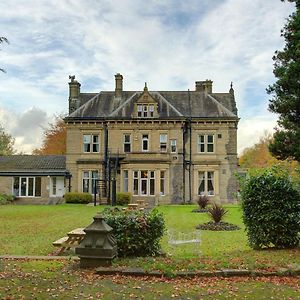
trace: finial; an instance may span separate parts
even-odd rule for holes
[[[231,81],[229,93],[234,94],[233,83],[232,81]]]
[[[147,82],[145,82],[145,84],[144,91],[148,91],[147,84]]]
[[[70,78],[71,82],[74,82],[75,80],[75,75],[69,75],[69,80]]]

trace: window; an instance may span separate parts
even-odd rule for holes
[[[155,195],[155,171],[142,170],[140,171],[134,171],[133,174],[133,194],[136,195],[146,196],[151,195]]]
[[[147,118],[151,117],[152,118],[154,117],[154,113],[155,107],[153,104],[138,104],[137,107],[137,114],[138,118]]]
[[[171,139],[173,140],[170,140],[171,153],[177,153],[177,140],[175,139]]]
[[[150,117],[154,117],[154,105],[149,105],[149,115]]]
[[[14,196],[19,197],[40,197],[41,195],[41,178],[39,177],[14,177],[13,188],[13,192]]]
[[[201,153],[213,153],[214,151],[214,136],[213,134],[209,134],[207,135],[199,135],[198,138],[198,152]]]
[[[98,178],[98,171],[96,170],[90,170],[88,171],[83,171],[82,184],[82,190],[83,192],[93,194],[94,192],[96,181]]]
[[[57,189],[57,181],[56,177],[52,177],[52,195],[56,195]]]
[[[129,134],[124,134],[124,152],[131,152],[131,135]]]
[[[167,134],[160,134],[160,151],[162,152],[166,152],[167,150]]]
[[[123,183],[123,188],[124,192],[128,192],[128,170],[124,170],[123,173],[123,177],[124,175],[123,180],[124,180]]]
[[[198,195],[204,195],[213,196],[214,194],[214,172],[212,171],[199,171],[198,176],[199,180],[198,191]]]
[[[142,105],[138,105],[137,107],[138,117],[142,117],[143,106]]]
[[[165,171],[160,171],[160,195],[165,195]]]
[[[148,151],[149,149],[149,135],[147,134],[143,134],[142,137],[142,151]]]
[[[95,135],[92,134],[88,135],[83,135],[83,149],[85,153],[95,152],[99,152],[99,135]]]

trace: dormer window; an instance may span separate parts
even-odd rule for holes
[[[153,118],[154,116],[155,108],[153,104],[138,104],[137,107],[137,117],[140,118]]]

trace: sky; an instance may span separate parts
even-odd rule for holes
[[[0,35],[9,39],[9,44],[0,44],[0,68],[6,69],[6,73],[0,73],[0,123],[4,129],[14,137],[17,151],[30,154],[32,149],[40,147],[42,140],[42,133],[56,115],[67,114],[68,106],[68,75],[74,75],[81,84],[81,92],[98,92],[102,90],[114,90],[114,75],[119,72],[124,76],[123,85],[124,90],[142,90],[146,81],[149,90],[194,90],[195,81],[209,79],[213,80],[213,92],[228,92],[232,80],[240,119],[238,133],[238,153],[255,144],[266,131],[273,132],[278,116],[267,111],[270,97],[266,92],[266,87],[274,82],[272,57],[275,51],[283,48],[284,42],[280,32],[288,16],[295,10],[294,4],[277,0],[81,0],[11,0],[1,2]]]

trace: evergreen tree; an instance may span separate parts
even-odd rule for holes
[[[4,131],[4,130],[0,125],[0,155],[10,155],[14,154],[14,138],[10,135]]]
[[[296,10],[289,18],[281,33],[285,40],[285,48],[281,51],[276,51],[273,58],[274,62],[274,68],[273,72],[277,80],[274,84],[269,86],[267,90],[268,94],[273,95],[273,97],[270,101],[269,106],[269,111],[279,114],[278,127],[274,135],[274,139],[269,148],[272,155],[279,159],[284,159],[291,158],[300,162],[300,0],[289,0],[287,1],[295,3]]]

